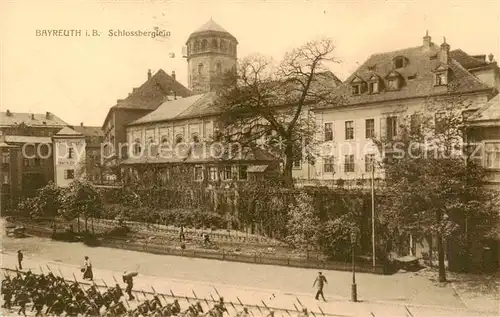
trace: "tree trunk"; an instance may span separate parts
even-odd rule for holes
[[[53,231],[53,235],[57,234],[56,233],[56,223],[55,216],[52,220]]]
[[[77,227],[79,233],[80,231],[80,219],[78,215],[77,220]]]
[[[88,217],[85,217],[85,232],[89,231],[88,230]]]
[[[437,240],[438,256],[439,277],[439,282],[445,282],[446,280],[445,262],[443,261],[445,260],[444,253],[444,247],[442,235],[440,233],[436,235]]]
[[[293,145],[291,142],[287,142],[287,144],[285,150],[285,163],[283,173],[283,179],[285,187],[293,187],[293,173],[292,175],[293,167]]]

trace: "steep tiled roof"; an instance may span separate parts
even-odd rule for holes
[[[82,136],[84,135],[74,130],[69,127],[65,127],[55,134],[55,136]]]
[[[58,117],[51,113],[42,114],[36,113],[35,114],[29,113],[24,113],[12,112],[0,112],[0,126],[7,127],[12,127],[23,123],[27,126],[34,127],[60,127],[67,126],[67,123]]]
[[[18,135],[6,135],[5,137],[5,141],[11,143],[52,143],[52,141],[51,137],[30,136]]]
[[[499,94],[486,103],[486,104],[475,112],[468,120],[473,122],[486,121],[500,120],[500,94]]]
[[[349,105],[402,99],[420,97],[424,97],[449,92],[441,87],[434,87],[435,75],[434,70],[439,67],[440,63],[439,56],[440,47],[434,44],[427,48],[423,46],[408,48],[400,50],[372,55],[348,78],[344,82],[337,90],[337,94],[343,97],[343,102],[338,105]],[[458,93],[469,93],[491,89],[469,72],[458,62],[450,57],[448,66],[450,71],[448,90]],[[353,95],[352,92],[351,82],[357,78],[367,82],[374,75],[381,79],[380,93],[371,94],[364,92],[359,95]],[[389,74],[395,71],[399,75],[402,82],[402,86],[399,90],[391,91],[386,90],[384,86],[384,78]],[[401,56],[407,59],[407,66],[397,69],[394,68],[394,59]]]
[[[224,33],[228,35],[234,39],[236,39],[235,37],[228,32],[222,27],[211,19],[208,21],[192,33],[190,35],[188,39],[196,35],[206,33],[214,32],[219,33],[219,34]]]
[[[77,132],[78,132],[85,136],[103,136],[103,132],[101,128],[102,127],[90,126],[83,126],[79,125],[81,126],[71,126],[71,128]]]
[[[466,53],[460,49],[457,49],[450,52],[450,57],[452,58],[462,65],[464,68],[469,69],[488,65],[489,63],[483,60],[474,57]]]
[[[164,100],[165,96],[173,94],[174,91],[178,97],[186,97],[191,95],[191,91],[175,80],[161,69],[149,79],[145,83],[135,90],[126,98],[117,103],[114,107],[119,108],[146,109],[155,110]]]
[[[170,120],[196,114],[200,115],[205,111],[211,111],[208,109],[208,104],[212,99],[209,97],[214,93],[208,93],[204,94],[200,94],[180,99],[163,102],[157,109],[141,118],[129,124],[131,125]]]
[[[145,150],[145,156],[139,157],[131,157],[125,160],[123,164],[165,163],[201,163],[221,161],[242,162],[270,162],[275,161],[278,159],[266,151],[258,148],[253,149],[245,146],[241,151],[236,147],[231,151],[228,149],[222,149],[218,146],[212,147],[210,143],[200,143],[198,144],[183,144],[177,147],[169,148],[162,151],[160,147],[157,150],[159,154],[158,156],[149,156]],[[154,153],[153,149],[150,153]],[[227,152],[222,153],[223,150]]]

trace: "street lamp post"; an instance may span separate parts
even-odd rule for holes
[[[373,270],[375,270],[376,264],[376,257],[375,236],[375,208],[374,203],[375,197],[374,193],[375,163],[375,159],[372,160],[371,175],[371,202],[372,222],[372,258]]]
[[[351,294],[351,298],[352,302],[357,302],[357,289],[355,273],[355,254],[356,236],[356,232],[353,231],[351,234],[352,257],[352,279]]]

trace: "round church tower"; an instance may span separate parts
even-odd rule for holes
[[[186,43],[187,49],[188,75],[188,84],[190,89],[195,93],[204,93],[214,90],[221,82],[220,78],[222,74],[235,68],[237,59],[237,39],[211,19],[197,30],[190,35]]]

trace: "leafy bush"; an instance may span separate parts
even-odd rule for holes
[[[94,247],[95,246],[99,246],[100,244],[100,242],[95,235],[89,232],[85,232],[83,238],[83,243],[88,246]]]
[[[73,232],[69,231],[64,231],[66,232],[59,232],[53,233],[51,237],[53,240],[67,242],[77,242],[78,240],[78,239],[77,235]]]
[[[124,237],[131,231],[127,226],[121,225],[117,225],[119,226],[114,226],[114,227],[108,230],[104,233],[105,236],[114,237]]]

